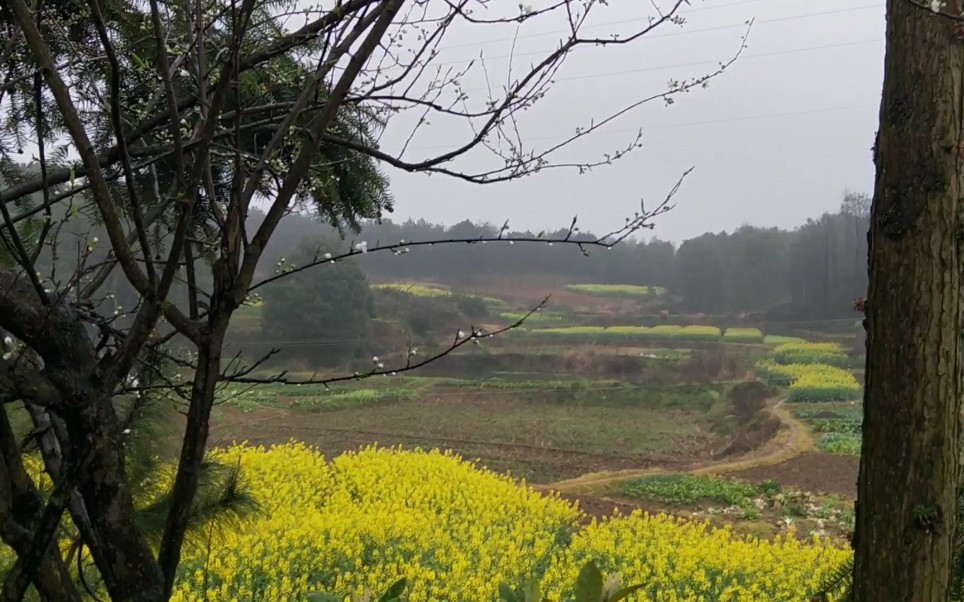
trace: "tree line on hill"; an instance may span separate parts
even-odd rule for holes
[[[406,254],[375,253],[359,258],[358,265],[371,281],[425,280],[435,281],[457,287],[534,274],[553,276],[568,283],[623,283],[666,287],[679,311],[713,314],[766,313],[769,320],[824,320],[853,316],[853,302],[867,290],[867,241],[870,200],[864,193],[846,193],[838,211],[817,217],[792,230],[745,225],[732,232],[706,233],[677,245],[656,237],[646,240],[627,239],[611,249],[595,249],[584,256],[574,247],[560,248],[542,244],[447,244],[414,248]],[[279,223],[279,235],[269,242],[258,267],[261,277],[271,275],[282,262],[306,258],[306,245],[319,244],[335,253],[347,250],[353,242],[367,241],[368,245],[496,237],[501,227],[464,221],[448,227],[421,219],[396,222],[386,219],[361,221],[359,233],[336,230],[308,213],[293,213]],[[109,250],[89,243],[108,239],[103,227],[84,212],[57,207],[53,217],[63,219],[65,210],[74,212],[58,231],[57,267],[50,265],[51,253],[40,254],[41,273],[70,273],[81,255],[103,260]],[[113,282],[109,311],[135,307],[139,297],[117,270],[111,276]],[[541,232],[506,230],[505,237],[565,237],[568,229]],[[265,216],[254,208],[248,219],[248,231],[254,231]],[[202,271],[197,274],[197,285],[200,291],[210,291],[209,273]],[[187,297],[187,286],[180,280],[173,284],[173,297]],[[593,233],[576,231],[572,238],[588,241],[597,238]]]
[[[838,211],[822,215],[792,230],[743,226],[733,232],[707,233],[678,245],[656,238],[647,241],[627,240],[608,251],[597,250],[584,257],[574,248],[553,248],[545,244],[462,244],[419,247],[401,256],[383,252],[362,258],[359,265],[372,280],[432,280],[461,287],[498,277],[526,276],[534,273],[556,276],[570,283],[620,283],[663,286],[668,289],[684,311],[716,314],[769,311],[771,319],[829,319],[852,316],[853,300],[864,295],[867,287],[867,232],[869,228],[869,196],[858,193],[846,193]],[[364,222],[358,234],[345,233],[344,249],[353,242],[365,241],[369,245],[432,240],[472,239],[499,235],[500,226],[464,221],[448,227],[421,219],[398,223],[387,220]],[[272,271],[280,260],[293,257],[302,241],[316,237],[335,239],[340,233],[307,215],[293,214],[283,222],[281,235],[271,241],[261,268]],[[508,237],[566,236],[567,228],[556,232],[506,231]],[[575,232],[572,237],[590,241],[596,237],[587,232]],[[254,213],[249,219],[255,225],[263,217]]]

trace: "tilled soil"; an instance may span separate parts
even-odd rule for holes
[[[279,444],[295,439],[316,447],[327,457],[333,457],[345,452],[376,444],[381,447],[401,446],[407,449],[431,449],[437,447],[451,450],[469,461],[473,461],[494,471],[504,473],[533,482],[552,482],[604,470],[636,469],[673,463],[664,457],[622,456],[606,453],[594,453],[534,445],[506,443],[488,443],[435,432],[427,428],[422,432],[391,432],[333,428],[326,420],[326,414],[267,408],[245,414],[235,410],[226,408],[212,426],[211,445],[217,446],[244,441],[251,445],[264,445]]]
[[[759,482],[770,479],[775,479],[784,487],[817,493],[833,494],[852,499],[856,497],[856,487],[859,465],[859,456],[818,453],[807,453],[775,465],[758,467],[739,472],[727,473],[728,476],[754,482]]]

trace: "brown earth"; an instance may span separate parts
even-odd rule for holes
[[[220,446],[243,441],[251,445],[267,445],[284,443],[294,439],[316,447],[328,458],[373,444],[383,447],[400,446],[407,449],[430,449],[438,447],[451,450],[464,458],[496,471],[534,482],[551,482],[605,470],[635,469],[658,466],[681,469],[686,461],[692,463],[693,457],[671,458],[662,453],[625,455],[569,449],[547,444],[534,445],[525,443],[489,442],[488,436],[481,432],[473,437],[454,428],[433,428],[426,424],[421,430],[401,423],[395,428],[388,424],[371,423],[367,425],[349,426],[334,424],[335,412],[316,413],[278,408],[265,408],[246,413],[231,407],[222,407],[212,426],[211,446]],[[493,405],[505,400],[489,399]]]
[[[728,476],[754,482],[759,482],[769,479],[775,479],[784,487],[819,493],[833,494],[850,499],[856,498],[856,486],[859,464],[859,456],[818,453],[806,453],[774,465],[757,467],[737,472],[728,473]]]

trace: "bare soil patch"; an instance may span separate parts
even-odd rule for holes
[[[490,395],[465,395],[466,399],[428,398],[335,411],[313,412],[300,409],[267,408],[246,412],[227,406],[220,407],[212,429],[212,445],[223,445],[242,440],[257,446],[299,440],[315,446],[329,457],[370,445],[449,449],[488,468],[536,483],[546,483],[604,470],[636,469],[656,466],[681,468],[707,456],[712,436],[698,426],[698,416],[686,411],[637,407],[607,407],[529,402],[494,393]]]
[[[859,466],[859,456],[818,453],[806,453],[775,465],[757,467],[742,471],[728,473],[728,476],[754,482],[761,482],[771,478],[777,480],[782,486],[800,490],[839,495],[851,499],[856,498],[856,485]]]

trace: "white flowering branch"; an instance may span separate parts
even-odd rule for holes
[[[302,265],[291,265],[284,257],[279,261],[276,274],[253,284],[249,289],[249,294],[270,283],[320,265],[329,265],[350,258],[371,253],[388,251],[398,256],[408,254],[414,248],[451,244],[485,244],[492,243],[513,244],[571,245],[577,247],[587,257],[593,247],[610,249],[639,231],[652,229],[655,225],[651,220],[674,209],[673,200],[680,189],[686,177],[693,171],[692,167],[683,172],[675,184],[655,208],[647,210],[642,200],[640,209],[631,217],[627,217],[623,226],[605,234],[588,240],[575,238],[580,232],[577,217],[573,217],[564,236],[548,237],[541,234],[534,236],[508,236],[509,225],[506,221],[495,236],[488,236],[410,241],[402,240],[396,243],[376,243],[372,246],[365,240],[351,243],[348,251],[336,254],[328,252],[318,254],[310,261]]]

